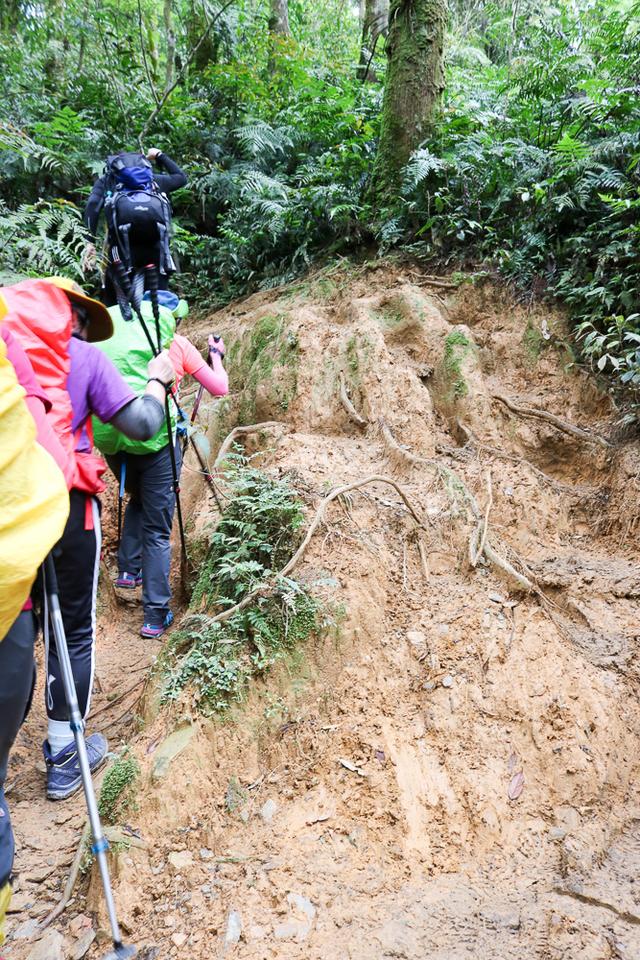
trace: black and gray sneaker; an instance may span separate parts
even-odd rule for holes
[[[51,751],[47,740],[43,744],[43,751],[47,769],[47,798],[51,800],[64,800],[76,793],[82,786],[82,781],[75,741],[67,745],[55,757]],[[108,750],[108,743],[102,734],[96,733],[86,738],[86,744],[91,772],[95,771],[105,762]]]

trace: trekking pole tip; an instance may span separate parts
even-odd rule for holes
[[[122,944],[114,944],[113,948],[102,960],[129,960],[129,958],[133,958],[137,955],[137,951],[135,947]]]

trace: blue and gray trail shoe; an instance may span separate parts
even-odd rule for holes
[[[43,751],[47,769],[47,798],[51,800],[64,800],[76,793],[82,786],[82,780],[75,741],[67,745],[56,756],[52,754],[47,740],[43,744]],[[87,753],[91,772],[97,770],[105,761],[108,750],[108,743],[102,734],[96,733],[86,738]]]

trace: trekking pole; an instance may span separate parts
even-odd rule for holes
[[[57,579],[52,555],[48,554],[43,564],[45,593],[61,672],[64,691],[69,713],[70,726],[73,732],[93,839],[91,850],[98,862],[113,942],[113,948],[103,960],[125,960],[136,956],[136,947],[123,945],[117,917],[106,856],[109,845],[102,829],[91,774],[84,735],[84,723],[79,707],[59,601]]]
[[[169,397],[169,390],[165,395],[165,415],[174,488],[183,562],[187,563],[187,552],[180,498],[180,491],[175,448],[170,414]],[[147,275],[156,330],[157,348],[158,354],[162,349],[158,295],[158,274],[155,265],[151,264],[144,268]],[[139,319],[144,323],[141,313],[139,311]]]
[[[120,546],[121,541],[122,523],[123,499],[124,499],[126,478],[126,458],[124,454],[122,454],[122,462],[120,468],[119,493],[118,504],[118,549]]]
[[[218,510],[222,513],[222,507],[215,482],[210,470],[195,441],[187,429],[183,450],[183,457],[190,442],[194,451],[203,475],[208,484],[215,499]],[[200,384],[194,403],[190,419],[190,426],[194,425],[199,407],[204,391],[204,386]],[[208,365],[212,366],[211,357],[212,348],[211,339],[213,339],[214,344],[219,342],[221,338],[219,335],[213,335],[209,337],[207,361]]]
[[[156,291],[154,313],[158,310],[158,317],[156,321],[157,337],[158,343],[156,347],[141,312],[141,304],[135,295],[121,260],[114,260],[112,264],[123,292],[140,322],[154,357],[158,355],[162,347],[159,326],[159,313],[157,299],[157,275],[156,279]],[[187,559],[187,552],[180,498],[179,495],[180,491],[174,447],[169,404],[169,389],[165,395],[165,418],[168,437],[173,483],[179,527],[182,557],[185,564]],[[178,411],[180,411],[174,396],[171,394]]]

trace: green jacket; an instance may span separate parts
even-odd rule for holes
[[[147,384],[147,366],[153,354],[139,319],[135,315],[131,321],[125,321],[118,306],[109,308],[115,332],[112,337],[95,345],[110,358],[125,380],[137,395],[143,394]],[[131,441],[113,427],[93,417],[94,443],[103,454],[108,455],[123,452],[134,454],[148,454],[162,449],[168,443],[165,423],[153,438],[147,441]],[[175,335],[176,323],[173,313],[166,308],[160,307],[160,330],[162,347],[168,349]],[[148,301],[142,301],[141,312],[152,339],[156,343],[156,330],[152,307]],[[175,435],[175,406],[171,401],[170,410],[173,430]]]

